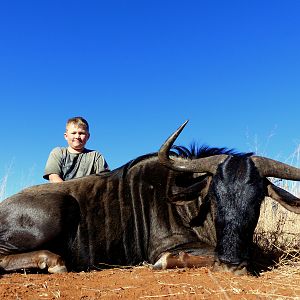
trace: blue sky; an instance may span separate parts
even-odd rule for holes
[[[102,152],[113,169],[142,154],[157,151],[166,138],[182,123],[189,118],[189,123],[179,138],[178,144],[188,145],[193,142],[215,146],[234,148],[240,151],[254,151],[272,158],[291,162],[291,157],[300,143],[300,1],[179,1],[175,0],[169,1],[100,1],[63,1],[1,1],[0,8],[0,83],[1,119],[0,180],[7,176],[6,197],[26,186],[47,182],[42,179],[44,166],[51,148],[66,145],[63,136],[66,119],[82,114],[90,123],[91,137],[87,147]]]

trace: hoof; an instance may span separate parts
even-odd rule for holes
[[[38,263],[38,267],[41,269],[45,269],[47,266],[46,262],[44,261],[42,261]]]
[[[63,273],[67,272],[67,270],[66,266],[62,266],[56,265],[57,266],[50,267],[48,268],[48,272],[51,273],[55,274],[56,273]]]
[[[158,261],[153,265],[153,269],[167,269],[168,263],[168,259],[171,255],[171,253],[167,252],[165,253],[164,253]]]

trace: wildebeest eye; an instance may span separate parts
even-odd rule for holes
[[[203,202],[200,206],[198,215],[191,220],[189,224],[192,227],[196,227],[203,226],[204,222],[206,219],[208,212],[209,214],[210,208],[210,201],[205,198]]]

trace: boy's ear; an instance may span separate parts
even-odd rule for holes
[[[64,136],[64,137],[67,141],[67,133],[65,131]]]

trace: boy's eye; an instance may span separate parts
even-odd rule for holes
[[[86,132],[71,132],[68,134],[72,135],[76,135],[77,134],[81,136],[83,136],[87,134]]]

